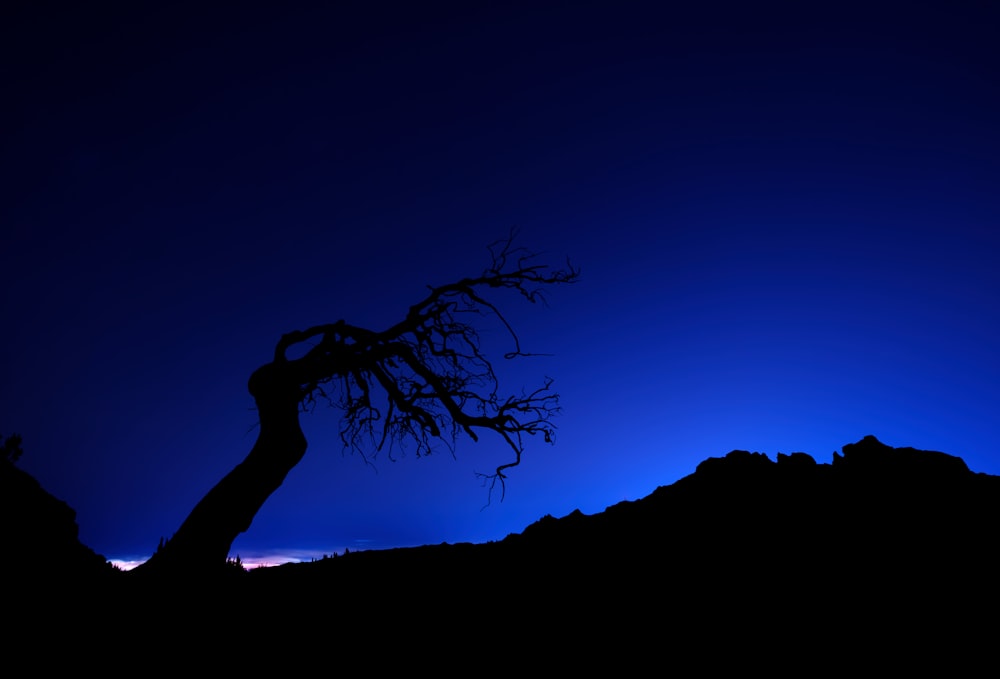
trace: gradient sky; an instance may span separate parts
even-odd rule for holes
[[[527,350],[553,355],[497,364],[503,385],[512,393],[553,376],[563,406],[555,446],[532,441],[501,502],[491,503],[474,475],[508,459],[503,442],[487,438],[427,457],[377,458],[373,467],[340,449],[336,411],[323,409],[303,417],[310,451],[232,549],[244,559],[272,563],[342,550],[503,539],[546,514],[593,513],[691,474],[699,461],[737,448],[768,453],[805,451],[825,463],[844,445],[872,433],[888,445],[940,450],[962,456],[973,470],[1000,475],[1000,304],[1000,5],[991,2],[821,3],[616,3],[287,3],[266,8],[184,9],[171,3],[122,8],[4,9],[0,23],[4,96],[2,132],[0,434],[21,433],[25,451],[19,465],[77,511],[81,541],[112,560],[145,559],[253,444],[255,415],[245,383],[284,332],[341,319],[377,330],[395,322],[431,286],[478,273],[489,263],[487,245],[517,226],[521,243],[558,265],[567,257],[583,271],[579,284],[551,291],[548,309],[501,299]]]

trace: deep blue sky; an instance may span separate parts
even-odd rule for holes
[[[234,546],[234,554],[269,561],[361,548],[500,539],[547,514],[592,513],[690,474],[700,460],[736,449],[812,453],[820,462],[868,433],[891,445],[943,450],[963,457],[973,470],[1000,475],[1000,361],[1000,227],[1000,10],[995,3],[751,3],[334,3],[209,10],[142,4],[143,8],[4,9],[0,22],[4,94],[2,135],[0,433],[24,436],[23,468],[77,510],[81,540],[110,559],[145,559],[206,491],[250,451],[255,417],[245,383],[284,332],[339,319],[378,330],[394,322],[433,285],[480,272],[489,261],[486,245],[518,226],[523,244],[558,264],[568,256],[583,272],[579,284],[552,291],[549,309],[503,300],[527,350],[554,354],[497,366],[510,392],[552,376],[564,406],[554,447],[535,441],[510,477],[506,501],[490,505],[474,474],[508,459],[502,442],[460,440],[455,454],[376,460],[376,470],[340,450],[335,410],[304,416],[310,451]]]

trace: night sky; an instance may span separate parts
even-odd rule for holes
[[[246,381],[286,332],[340,319],[378,331],[395,323],[432,286],[479,273],[490,263],[487,245],[518,228],[518,242],[558,267],[568,259],[582,271],[579,283],[550,290],[547,307],[499,297],[526,350],[547,355],[495,363],[504,389],[514,394],[552,377],[563,406],[554,446],[532,439],[501,503],[474,476],[508,460],[511,453],[497,437],[464,438],[428,457],[345,454],[338,439],[338,412],[324,407],[302,417],[310,451],[232,548],[247,563],[275,563],[358,549],[501,539],[547,514],[593,513],[691,474],[699,461],[731,451],[808,452],[821,462],[869,433],[888,444],[960,454],[973,470],[1000,475],[1000,303],[1000,6],[994,2],[593,3],[235,3],[226,10],[166,3],[5,7],[0,21],[3,79],[0,226],[0,434],[21,433],[25,452],[18,464],[76,510],[82,541],[111,560],[141,561],[175,531],[199,498],[248,453],[256,419]],[[499,340],[503,328],[487,324],[483,336]]]

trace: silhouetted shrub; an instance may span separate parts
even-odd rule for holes
[[[5,438],[1,437],[2,443],[0,446],[0,458],[15,464],[23,453],[22,444],[22,437],[17,434],[13,434]]]

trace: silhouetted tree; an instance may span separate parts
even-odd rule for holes
[[[562,269],[538,263],[535,255],[513,244],[515,232],[490,246],[491,263],[480,275],[432,288],[397,324],[378,332],[350,325],[343,320],[283,335],[277,343],[273,360],[254,371],[247,384],[259,414],[258,438],[247,457],[206,494],[179,528],[138,571],[205,571],[224,565],[234,539],[248,529],[256,513],[304,455],[308,444],[299,424],[299,414],[324,400],[342,411],[340,436],[345,446],[373,454],[398,442],[415,441],[417,456],[429,452],[436,439],[451,444],[461,432],[478,441],[478,431],[491,431],[503,438],[513,451],[513,458],[484,477],[492,492],[498,483],[503,493],[506,469],[520,464],[525,435],[539,435],[552,443],[551,415],[558,411],[558,395],[552,392],[549,378],[537,389],[517,395],[501,395],[492,360],[485,355],[474,323],[487,315],[499,320],[509,333],[513,345],[503,358],[525,356],[516,333],[491,297],[494,292],[515,292],[529,302],[543,301],[544,287],[577,281],[580,272],[568,264]],[[297,358],[288,357],[290,348],[310,344]]]
[[[23,453],[22,444],[22,437],[17,434],[13,434],[6,437],[0,436],[0,460],[5,460],[13,464],[15,464]]]

